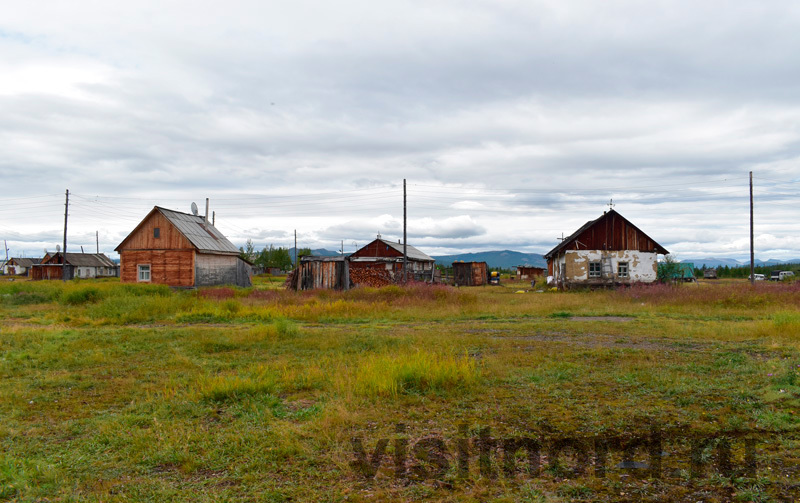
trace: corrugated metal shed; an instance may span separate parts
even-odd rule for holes
[[[210,223],[206,224],[204,217],[175,211],[160,207],[155,208],[166,218],[201,252],[207,252],[231,254],[239,255],[239,250],[223,235]]]

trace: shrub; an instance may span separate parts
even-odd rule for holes
[[[70,291],[64,294],[62,298],[62,302],[69,305],[79,305],[98,302],[102,297],[100,290],[94,287],[87,287],[81,289]]]

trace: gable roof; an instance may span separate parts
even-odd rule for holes
[[[68,265],[84,267],[115,267],[118,265],[109,258],[103,254],[79,253],[66,253],[58,252],[48,257],[47,262],[57,262],[62,255],[65,255],[66,262]]]
[[[551,250],[544,255],[544,259],[548,259],[569,246],[588,229],[603,220],[613,216],[621,219],[629,226],[633,228],[653,243],[655,248],[656,253],[667,255],[669,252],[640,229],[620,214],[613,209],[611,209],[596,219],[589,221]]]
[[[6,263],[17,265],[17,266],[29,268],[30,267],[41,262],[43,260],[40,258],[12,258]]]
[[[204,217],[155,206],[142,221],[114,250],[118,251],[128,239],[136,233],[139,229],[151,216],[155,212],[161,213],[199,252],[223,254],[240,254],[239,250],[221,233],[210,222],[206,225]]]
[[[433,258],[422,252],[414,247],[410,245],[406,245],[407,250],[406,254],[409,259],[421,261],[435,261]],[[399,252],[402,256],[403,250],[403,243],[396,243],[382,239],[377,240],[392,248]]]

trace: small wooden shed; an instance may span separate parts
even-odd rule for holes
[[[294,271],[291,280],[291,288],[295,290],[329,289],[342,290],[349,290],[350,282],[348,262],[346,258],[342,256],[327,257],[311,256],[301,256],[297,267]]]
[[[516,267],[516,276],[517,280],[524,281],[529,281],[545,277],[546,275],[546,268],[542,267],[537,267],[529,265],[521,265]]]
[[[486,262],[453,262],[452,264],[455,286],[482,286],[487,284],[488,278],[488,266]]]

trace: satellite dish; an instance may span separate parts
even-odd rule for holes
[[[198,215],[198,208],[195,202],[192,202],[191,207],[192,214],[196,216]]]
[[[56,245],[56,247],[57,253],[61,251],[61,249],[60,245]]]

